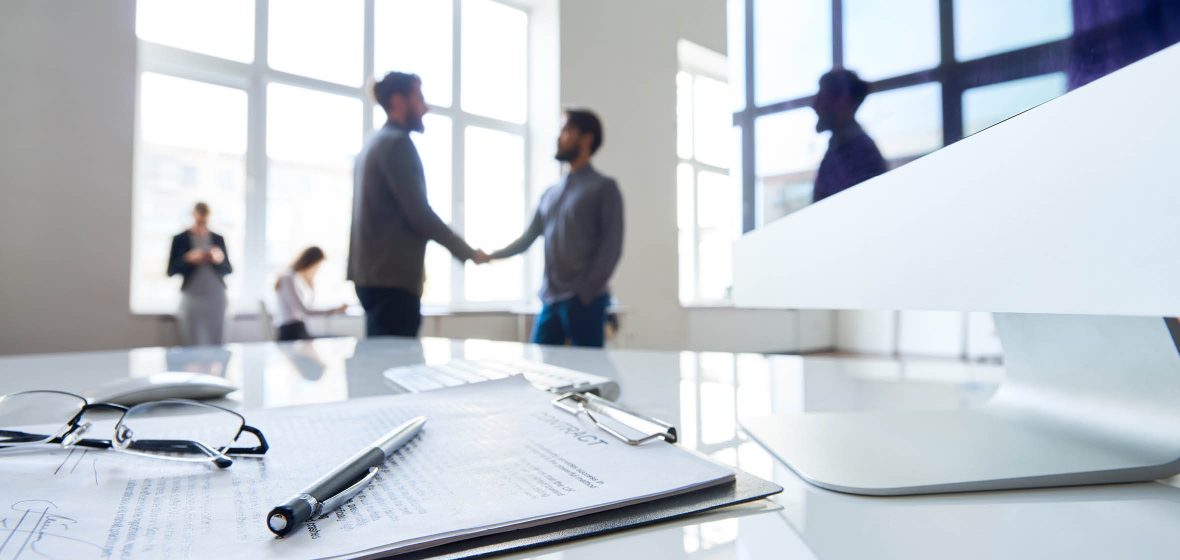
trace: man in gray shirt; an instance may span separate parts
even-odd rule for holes
[[[524,252],[540,235],[545,237],[545,262],[541,296],[543,308],[534,325],[531,339],[533,343],[560,345],[569,342],[575,346],[603,347],[606,310],[610,300],[608,282],[620,259],[623,240],[623,209],[621,193],[614,179],[601,174],[591,166],[591,157],[603,143],[602,125],[596,115],[588,110],[566,110],[566,120],[558,139],[556,159],[569,164],[569,174],[543,194],[530,224],[522,236],[504,248],[491,254],[492,259],[509,257]]]
[[[487,262],[487,255],[472,248],[443,222],[428,204],[422,163],[409,134],[424,131],[422,118],[428,110],[422,94],[420,77],[412,74],[391,72],[373,86],[374,97],[387,113],[387,123],[368,138],[356,161],[348,278],[355,283],[357,295],[366,313],[366,335],[371,336],[417,336],[421,321],[420,305],[424,282],[424,255],[427,242],[433,240],[443,245],[459,260],[471,259],[478,263]]]

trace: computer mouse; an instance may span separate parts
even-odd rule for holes
[[[164,372],[141,377],[129,377],[116,380],[82,392],[82,396],[86,397],[92,402],[106,402],[129,406],[145,402],[173,398],[198,400],[220,398],[239,388],[223,378],[205,374],[181,372]]]

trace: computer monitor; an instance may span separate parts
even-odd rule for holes
[[[745,235],[735,246],[734,297],[737,306],[838,309],[892,309],[993,311],[1005,354],[1006,381],[987,405],[961,411],[782,415],[743,423],[745,430],[803,477],[823,487],[854,493],[887,495],[1154,480],[1180,473],[1180,362],[1174,317],[1180,315],[1180,102],[1180,48],[1177,44],[970,137]]]

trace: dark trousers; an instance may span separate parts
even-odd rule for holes
[[[285,341],[304,340],[313,338],[308,331],[305,322],[301,321],[294,321],[280,326],[278,330],[278,341]]]
[[[610,298],[609,294],[604,294],[594,299],[589,305],[584,304],[576,297],[544,305],[534,324],[531,341],[538,344],[563,345],[568,341],[574,346],[597,347],[604,347],[604,328],[606,317],[606,311]]]
[[[420,296],[399,288],[371,287],[357,286],[356,292],[365,313],[366,336],[393,336],[416,337],[422,321]]]

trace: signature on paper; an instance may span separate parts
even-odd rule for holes
[[[86,449],[79,450],[77,447],[72,447],[61,463],[53,472],[54,476],[63,475],[73,475],[80,465],[89,458],[90,469],[93,474],[93,478],[96,486],[99,485],[98,461],[97,454],[90,454],[90,450]]]
[[[14,560],[36,558],[76,558],[84,556],[93,556],[101,552],[102,546],[84,540],[71,537],[70,532],[78,521],[57,512],[58,508],[54,503],[47,500],[22,500],[11,505],[8,511],[0,512],[0,560]]]

